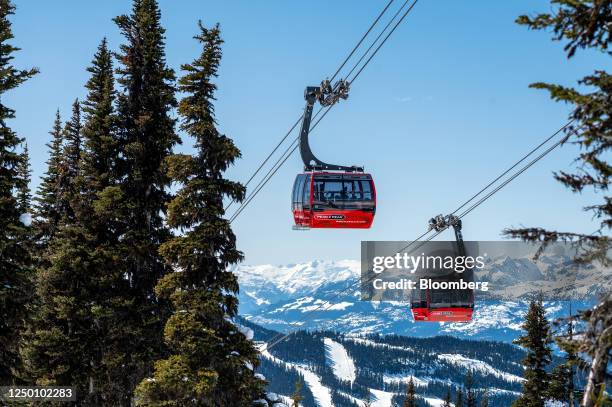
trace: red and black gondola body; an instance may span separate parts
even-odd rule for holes
[[[474,308],[473,291],[469,290],[416,290],[420,292],[421,298],[418,298],[419,294],[412,300],[411,309],[415,322],[472,322]]]
[[[292,211],[296,228],[343,228],[364,229],[371,228],[376,210],[376,193],[374,183],[371,175],[366,173],[346,172],[323,172],[311,171],[297,175],[293,188],[292,201]]]

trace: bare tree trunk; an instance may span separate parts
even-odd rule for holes
[[[597,353],[594,355],[588,377],[581,406],[584,407],[594,407],[601,393],[607,366],[609,348],[602,346],[597,349]]]
[[[605,380],[609,358],[609,353],[612,346],[612,327],[610,323],[611,315],[608,314],[610,306],[610,300],[603,301],[591,317],[589,322],[592,336],[594,340],[589,353],[592,358],[591,365],[581,405],[581,407],[599,407],[597,402],[604,388]]]

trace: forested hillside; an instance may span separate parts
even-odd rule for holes
[[[274,343],[281,335],[241,319],[241,324],[252,330],[254,339],[264,350],[258,372],[264,374],[270,383],[268,390],[288,396],[298,380],[304,380],[304,407],[327,406],[330,399],[335,407],[358,406],[370,396],[388,397],[400,403],[405,396],[406,387],[411,377],[414,381],[417,394],[422,401],[434,406],[440,405],[449,389],[454,397],[459,390],[465,390],[467,376],[472,373],[473,391],[479,400],[486,392],[492,406],[509,406],[520,394],[523,382],[521,361],[525,356],[525,351],[513,345],[498,342],[463,340],[447,336],[424,338],[413,338],[396,335],[345,335],[332,332],[320,331],[313,332],[299,331],[274,345],[270,350],[266,350],[265,343]],[[554,363],[558,363],[562,360],[555,356]]]

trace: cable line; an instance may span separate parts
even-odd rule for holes
[[[258,184],[250,195],[242,204],[232,216],[229,221],[231,224],[246,207],[257,195],[288,159],[298,147],[299,135],[286,150]],[[334,106],[332,105],[327,107],[323,115],[312,125],[312,131]],[[317,113],[317,115],[324,109],[322,108]]]
[[[249,184],[261,170],[278,149],[297,126],[303,118],[303,115],[301,115],[290,129],[269,154],[251,176],[244,185],[246,188]],[[224,211],[226,211],[235,203],[235,199],[232,199],[230,203],[225,207]]]
[[[411,11],[418,1],[419,0],[414,0],[412,4],[407,9],[399,20],[388,34],[381,43],[375,50],[372,55],[368,58],[364,64],[355,75],[349,82],[351,85],[355,80],[361,73],[384,44]]]
[[[483,192],[511,171],[521,163],[560,133],[562,131],[566,129],[569,125],[575,121],[574,118],[567,123],[531,150],[513,165],[484,187],[465,202],[451,213],[452,214],[456,213]]]
[[[560,145],[567,141],[570,136],[569,134],[562,138],[516,172],[509,178],[495,188],[458,216],[460,219],[466,216],[475,209],[547,155]],[[571,120],[524,156],[508,169],[460,206],[453,213],[464,207],[475,198],[508,173],[563,130],[567,128],[574,120]],[[294,323],[300,323],[305,321],[315,312],[321,310],[325,311],[334,305],[331,302],[343,294],[353,289],[358,285],[367,284],[372,281],[373,277],[364,282],[359,280],[351,284],[322,303],[314,309],[310,310]],[[425,240],[419,241],[433,230],[430,229],[412,241],[406,246],[396,252],[396,254],[404,251],[417,242],[421,243],[417,247],[411,250],[408,254],[413,253],[426,243],[432,240],[447,229],[439,230]],[[279,338],[275,338],[271,341],[267,342],[265,350],[269,350],[299,330],[297,329],[284,334],[278,334]]]
[[[381,31],[376,38],[362,55],[357,62],[349,72],[346,76],[348,79],[351,75],[363,60],[369,53],[378,41],[391,25],[409,2],[411,0],[406,0],[400,7],[397,11]],[[407,11],[408,13],[417,2],[415,0],[414,2]],[[382,46],[388,37],[387,36],[381,45]],[[379,47],[374,53],[373,55],[378,51]],[[401,18],[403,19],[407,13]],[[351,83],[354,79],[348,82]]]
[[[561,139],[555,143],[542,153],[526,165],[496,188],[465,211],[458,218],[462,218],[468,214],[483,203],[500,190],[536,163],[547,155],[557,147],[567,141],[570,136],[569,134]],[[569,122],[565,127],[572,122]]]
[[[368,29],[363,35],[333,75],[330,81],[333,81],[339,73],[370,33],[374,27],[378,24],[379,20],[383,16],[394,1],[395,0],[390,0],[383,9]],[[293,125],[290,129],[263,161],[246,182],[243,186],[247,187],[250,183],[262,169],[278,149],[297,126],[303,118],[303,113]],[[233,198],[224,210],[226,211],[236,202]],[[318,109],[320,110],[315,114],[314,118],[316,118],[322,109]]]
[[[385,13],[394,1],[395,0],[390,0],[375,20],[366,32],[352,50],[334,74],[329,80],[332,82],[359,47],[372,30],[377,24],[380,19]]]
[[[262,179],[251,194],[240,206],[229,219],[231,224],[251,202],[276,173],[280,168],[295,151],[298,148],[299,134],[291,145],[287,147],[283,153]],[[369,63],[412,9],[419,0],[414,0],[398,21],[364,64],[350,81],[351,85]],[[406,0],[403,4],[372,44],[353,67],[350,72],[352,73],[382,35],[403,9],[410,0]],[[311,133],[316,126],[325,116],[334,105],[330,105],[321,117],[311,128]],[[316,113],[315,118],[323,109],[322,108]],[[372,30],[368,30],[364,37]],[[387,4],[386,10],[390,4]],[[293,128],[297,126],[295,124]]]

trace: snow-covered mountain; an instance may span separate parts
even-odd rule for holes
[[[281,266],[263,265],[255,266],[241,265],[234,270],[238,276],[240,285],[240,314],[247,319],[264,327],[281,331],[296,329],[333,330],[348,334],[362,334],[375,333],[425,337],[435,335],[450,335],[465,338],[511,341],[519,334],[521,322],[528,304],[523,301],[477,300],[474,317],[472,323],[413,323],[408,303],[398,302],[373,302],[361,301],[359,289],[360,265],[359,261],[345,260],[341,261],[319,261]],[[523,295],[549,290],[547,294],[554,295],[566,288],[569,280],[576,288],[574,295],[583,295],[580,299],[571,303],[574,310],[590,306],[592,301],[587,296],[611,288],[612,270],[588,266],[581,267],[578,271],[569,269],[569,259],[563,256],[551,256],[534,261],[528,258],[515,259],[506,257],[488,259],[486,268],[478,272],[477,280],[512,285]],[[567,315],[569,302],[561,301],[546,301],[546,306],[550,317],[555,318]]]

